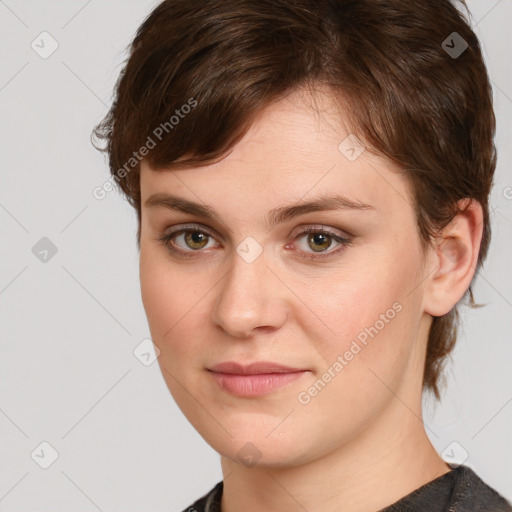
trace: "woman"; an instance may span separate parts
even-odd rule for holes
[[[491,89],[478,40],[461,13],[447,0],[412,2],[401,0],[208,0],[197,4],[188,0],[167,0],[159,4],[138,30],[116,89],[116,102],[95,133],[106,140],[112,176],[137,212],[142,298],[162,372],[173,398],[192,425],[221,456],[223,481],[185,510],[242,511],[512,510],[509,503],[465,465],[448,465],[431,444],[422,421],[421,392],[431,392],[439,399],[443,363],[456,341],[457,303],[470,291],[474,274],[485,258],[490,240],[488,201],[496,160]]]

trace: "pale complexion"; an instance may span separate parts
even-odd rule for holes
[[[412,208],[411,189],[405,176],[388,161],[367,151],[351,162],[337,148],[349,133],[326,93],[315,94],[321,116],[299,91],[263,110],[247,134],[226,158],[210,166],[172,171],[151,169],[144,160],[141,170],[142,211],[140,257],[141,292],[152,336],[161,353],[158,360],[170,392],[191,424],[220,455],[224,480],[222,512],[373,511],[387,506],[422,485],[450,470],[431,445],[422,422],[421,399],[422,375],[428,331],[432,317],[445,314],[463,297],[473,278],[481,237],[482,213],[480,205],[474,202],[449,225],[432,248],[423,254]],[[252,398],[234,396],[220,389],[206,368],[224,361],[254,362],[264,360],[310,370],[298,380],[269,394]],[[360,333],[374,324],[397,302],[402,308],[308,404],[299,403],[298,395],[317,381],[348,349]],[[335,195],[372,206],[368,208],[309,212],[271,226],[266,222],[272,210]],[[144,203],[154,194],[170,194],[214,209],[218,220]],[[169,251],[158,238],[185,224],[192,224],[191,230],[209,234],[192,241],[182,233],[173,238],[174,246],[193,257],[185,258]],[[250,264],[235,250],[249,235],[259,243],[264,252]],[[348,238],[353,242],[344,247],[332,237],[314,239],[302,230],[310,226]],[[248,442],[256,446],[259,459],[253,467],[243,464],[236,455]]]

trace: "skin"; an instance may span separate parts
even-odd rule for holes
[[[431,317],[446,314],[467,291],[475,270],[482,231],[481,205],[471,201],[467,210],[458,215],[426,252],[422,250],[413,212],[411,190],[406,177],[386,159],[365,151],[353,162],[337,149],[350,132],[327,91],[314,92],[316,111],[300,90],[262,110],[246,135],[224,159],[210,166],[172,171],[152,168],[143,160],[141,167],[142,216],[141,221],[140,271],[141,293],[153,341],[160,348],[159,365],[172,396],[191,424],[220,455],[224,481],[222,511],[371,511],[381,509],[451,469],[433,448],[421,419],[422,372]],[[255,397],[238,397],[221,390],[206,369],[222,361],[248,362],[265,360],[310,370],[298,380],[271,393]],[[292,218],[270,229],[264,220],[271,209],[335,193],[372,205],[372,210],[319,211]],[[306,405],[298,401],[298,393],[309,389],[366,328],[372,326],[397,302],[402,308]],[[223,222],[208,220],[188,214],[143,204],[154,193],[170,193],[215,208]],[[184,235],[174,237],[176,246],[193,254],[189,260],[172,254],[158,238],[186,222],[214,234],[202,244],[187,241]],[[342,235],[352,234],[352,244],[335,253],[341,245],[328,236],[325,245],[299,233],[307,226],[330,228]],[[248,235],[260,244],[264,252],[250,264],[235,251]],[[241,449],[254,454],[252,463],[244,463],[238,456]],[[315,261],[306,257],[319,253],[332,255]]]

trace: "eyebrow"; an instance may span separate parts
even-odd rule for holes
[[[267,217],[267,225],[271,227],[301,215],[313,212],[327,211],[350,210],[362,211],[369,210],[377,210],[374,206],[339,195],[329,196],[325,196],[316,197],[313,201],[296,203],[292,205],[280,207],[274,209],[270,211]],[[149,208],[159,207],[173,211],[177,211],[193,215],[202,218],[214,220],[224,225],[224,223],[220,216],[214,209],[209,206],[191,201],[187,199],[164,193],[157,193],[149,196],[143,204]]]

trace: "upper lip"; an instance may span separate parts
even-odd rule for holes
[[[246,365],[232,361],[223,362],[208,368],[211,371],[222,373],[244,375],[264,374],[273,373],[288,373],[306,371],[302,368],[288,367],[274,362],[262,361],[254,362]]]

